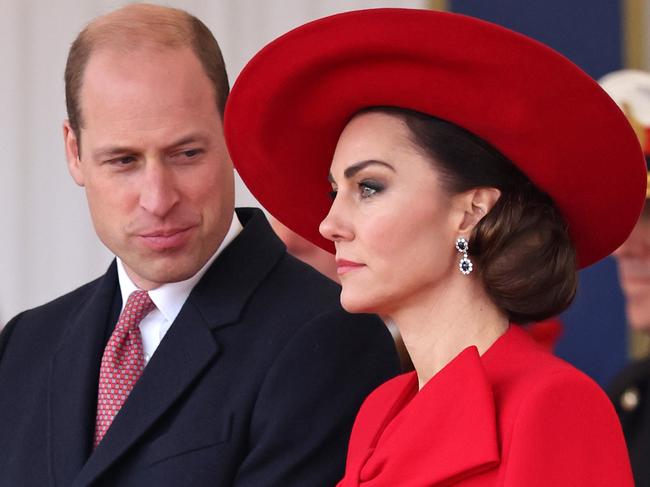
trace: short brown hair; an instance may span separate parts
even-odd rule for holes
[[[496,305],[515,323],[538,321],[557,315],[571,304],[576,294],[577,284],[576,252],[568,233],[567,224],[549,196],[540,190],[509,160],[487,142],[457,125],[419,112],[394,107],[375,107],[363,111],[379,111],[396,116],[404,121],[410,131],[412,140],[441,172],[443,185],[450,194],[457,194],[476,187],[495,187],[501,191],[501,196],[495,205],[474,229],[469,242],[469,252],[488,294]]]
[[[229,92],[229,85],[224,62],[218,43],[206,25],[197,18],[182,10],[148,4],[132,4],[95,19],[84,28],[72,44],[69,52],[65,70],[65,89],[68,118],[72,129],[79,137],[79,130],[83,123],[80,102],[80,96],[85,68],[94,50],[101,47],[109,47],[127,51],[138,45],[148,44],[154,47],[171,48],[190,47],[199,60],[206,74],[213,83],[217,107],[222,117]]]

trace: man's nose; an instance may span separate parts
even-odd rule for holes
[[[157,160],[146,162],[144,170],[144,176],[141,183],[140,194],[140,206],[148,212],[160,218],[164,217],[172,210],[179,200],[179,194],[173,169],[167,166],[162,161]]]

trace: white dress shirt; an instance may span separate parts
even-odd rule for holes
[[[207,262],[195,275],[184,281],[164,284],[157,288],[149,291],[149,295],[156,308],[143,318],[139,326],[141,330],[145,363],[147,364],[179,313],[192,290],[216,258],[223,250],[239,233],[243,228],[235,213],[230,227],[220,246]],[[120,258],[118,256],[117,261],[118,276],[122,298],[122,311],[130,294],[138,289],[128,275]]]

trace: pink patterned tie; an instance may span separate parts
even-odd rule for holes
[[[147,292],[138,290],[133,292],[129,297],[106,347],[101,361],[94,445],[96,448],[110,426],[115,416],[123,405],[134,386],[142,374],[145,364],[141,334],[138,326],[141,321],[155,306]]]

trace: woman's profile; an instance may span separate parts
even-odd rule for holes
[[[645,198],[645,165],[635,134],[614,102],[581,70],[548,47],[504,28],[464,16],[420,10],[377,9],[337,15],[306,24],[272,42],[252,59],[234,86],[225,114],[225,133],[236,168],[259,201],[286,226],[336,254],[343,306],[351,312],[376,313],[393,321],[399,329],[416,370],[385,383],[368,397],[359,413],[350,440],[345,476],[339,486],[631,486],[632,479],[623,436],[611,403],[590,378],[538,347],[516,324],[546,319],[564,310],[575,297],[578,269],[605,257],[624,241],[639,215]]]

